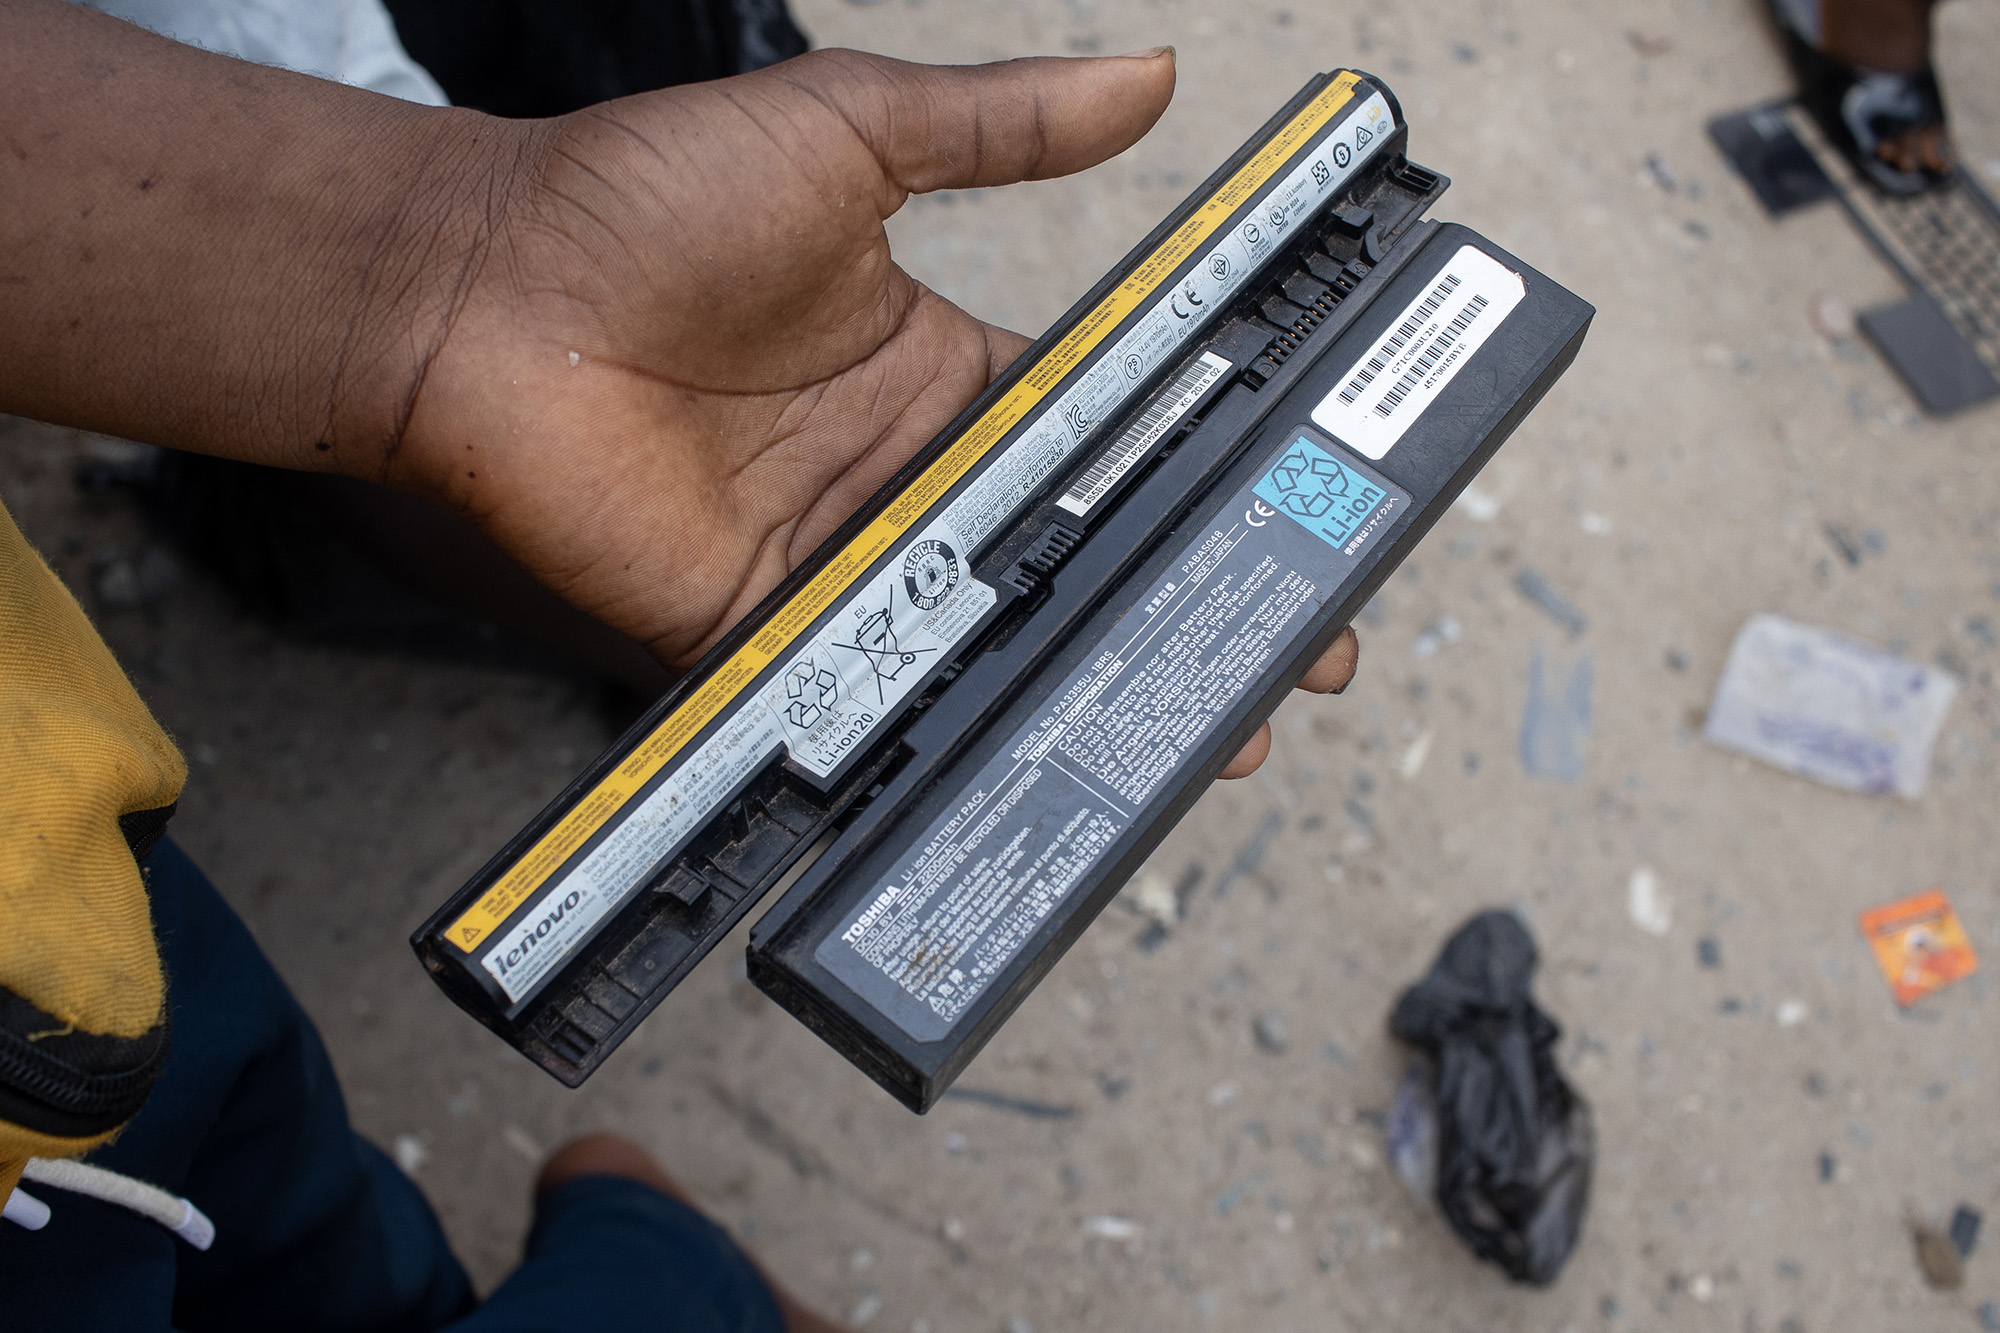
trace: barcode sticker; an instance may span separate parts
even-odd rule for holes
[[[1145,412],[1133,422],[1057,502],[1058,506],[1080,517],[1106,495],[1119,480],[1148,453],[1201,398],[1205,392],[1233,367],[1229,360],[1211,352],[1204,352],[1152,399]]]
[[[1312,413],[1314,423],[1369,459],[1382,459],[1526,294],[1521,277],[1472,245],[1463,246],[1398,317],[1375,348],[1356,362]]]

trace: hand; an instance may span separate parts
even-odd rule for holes
[[[1027,346],[1028,339],[980,321],[916,282],[892,261],[882,224],[912,193],[1066,175],[1124,150],[1164,111],[1175,79],[1171,54],[934,69],[848,52],[821,52],[753,75],[620,100],[548,124],[530,137],[457,312],[424,374],[388,479],[466,512],[539,579],[675,666],[690,665]],[[1355,669],[1351,632],[1308,677],[1307,688],[1342,687]],[[1224,774],[1250,773],[1270,749],[1266,728]]]
[[[1139,138],[1166,108],[1175,76],[1169,54],[938,69],[840,51],[815,53],[756,74],[626,98],[543,124],[525,136],[487,235],[473,239],[477,271],[427,367],[387,479],[467,513],[538,578],[675,667],[688,667],[1025,348],[1029,340],[978,320],[915,281],[892,261],[883,225],[911,193],[1061,176],[1111,157]]]
[[[17,151],[0,153],[0,409],[183,449],[368,478],[436,499],[466,514],[529,572],[673,666],[689,666],[1018,354],[1028,340],[978,321],[912,280],[891,259],[882,225],[910,193],[1072,173],[1121,151],[1151,127],[1173,91],[1171,53],[942,69],[845,52],[820,52],[749,76],[636,96],[552,121],[504,121],[459,109],[430,109],[196,50],[57,0],[0,0],[0,116]],[[1350,641],[1307,680],[1331,688],[1353,671]],[[1261,736],[1230,771],[1247,771],[1269,745]]]

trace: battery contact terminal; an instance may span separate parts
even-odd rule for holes
[[[1305,248],[1302,269],[1294,268],[1257,306],[1273,341],[1248,369],[1247,377],[1253,388],[1260,388],[1379,263],[1407,224],[1419,217],[1448,184],[1441,175],[1399,156],[1386,175],[1397,187],[1415,197],[1413,204],[1384,226],[1371,210],[1355,207],[1332,210],[1317,246]]]

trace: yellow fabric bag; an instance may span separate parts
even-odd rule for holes
[[[0,1200],[13,1190],[26,1158],[75,1155],[109,1138],[142,1104],[166,1052],[164,985],[146,892],[134,851],[158,836],[186,781],[186,762],[145,706],[77,602],[0,507]]]

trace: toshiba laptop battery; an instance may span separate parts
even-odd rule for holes
[[[1423,218],[1446,182],[1406,158],[1407,131],[1393,95],[1371,76],[1344,71],[1317,77],[420,929],[412,946],[452,1000],[566,1084],[579,1085],[720,939],[775,888],[783,891],[751,933],[749,972],[755,983],[911,1108],[925,1111],[1135,870],[1567,367],[1594,313],[1587,304],[1474,232]]]

